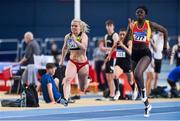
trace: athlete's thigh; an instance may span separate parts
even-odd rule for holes
[[[143,56],[139,61],[136,66],[135,71],[136,72],[141,73],[142,74],[147,68],[151,62],[151,58],[148,56]]]
[[[123,72],[123,71],[120,67],[116,65],[114,68],[114,74],[116,78],[119,78],[120,74],[124,73]]]
[[[88,64],[84,66],[79,70],[78,75],[79,81],[87,81],[85,79],[88,77],[89,73],[89,65]]]
[[[78,73],[79,85],[81,90],[84,90],[85,86],[89,83],[86,81],[88,81],[89,69],[89,65],[86,65],[84,66],[80,69]]]
[[[72,78],[72,79],[76,76],[77,72],[77,68],[76,68],[75,64],[70,61],[69,60],[66,67],[65,76],[67,78]]]

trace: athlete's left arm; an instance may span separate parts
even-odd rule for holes
[[[166,28],[161,25],[158,24],[154,22],[150,22],[150,26],[151,28],[159,31],[163,33],[164,35],[164,48],[168,49],[167,48],[167,44],[168,36],[168,32]]]
[[[86,51],[88,44],[88,35],[87,37],[86,33],[82,33],[81,40],[81,42],[77,41],[76,39],[74,40],[78,47],[80,47],[80,49]]]
[[[132,53],[132,41],[129,40],[127,44],[129,46],[127,47],[123,44],[121,43],[120,45],[123,49],[124,47],[124,49],[130,56]]]

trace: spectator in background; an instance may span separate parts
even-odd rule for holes
[[[110,94],[108,98],[108,99],[113,101],[114,100],[115,92],[114,76],[114,74],[113,74],[116,56],[116,52],[114,51],[112,55],[110,60],[106,63],[105,68],[106,78],[108,83],[109,91],[110,89]],[[114,22],[112,20],[108,20],[105,22],[107,33],[105,36],[105,42],[106,56],[108,56],[109,52],[110,54],[111,49],[114,44],[115,43],[117,42],[119,38],[118,34],[114,31],[115,27]]]
[[[37,80],[37,68],[36,70],[33,64],[34,64],[34,55],[40,55],[41,49],[40,51],[40,47],[36,40],[34,40],[33,34],[30,32],[26,32],[24,35],[24,40],[27,45],[26,47],[24,56],[19,62],[20,65],[27,66],[27,67],[23,73],[22,75],[22,79],[23,83],[29,84],[31,83],[35,83],[38,87],[39,89],[39,82]]]
[[[21,77],[23,81],[23,83],[27,82],[27,80],[31,82],[36,82],[37,80],[36,74],[37,72],[31,64],[34,64],[34,59],[33,55],[39,55],[40,53],[40,47],[36,40],[35,41],[32,33],[33,32],[26,32],[24,35],[24,39],[23,39],[24,41],[27,45],[25,49],[24,57],[17,63],[21,65],[22,66],[28,66],[26,70],[24,72],[24,69],[21,69],[15,74],[19,76],[23,75],[21,76],[23,77]],[[16,86],[20,84],[18,84],[21,79],[16,79],[18,80],[14,80],[15,82],[12,87],[14,90],[18,90],[18,86]],[[29,75],[31,76],[28,76]]]
[[[55,73],[56,68],[55,64],[51,63],[48,63],[46,66],[46,74],[43,75],[41,79],[41,83],[42,87],[43,97],[46,103],[53,103],[51,104],[59,103],[64,104],[62,105],[66,106],[68,105],[68,101],[66,101],[66,100],[62,98],[62,94],[59,92],[58,87],[60,85],[56,85],[56,83],[54,79],[53,80],[53,76]]]
[[[19,64],[22,65],[34,64],[34,60],[33,55],[40,55],[41,49],[40,51],[40,47],[36,40],[35,41],[32,33],[33,32],[26,32],[24,35],[24,40],[27,45],[25,51],[24,57],[19,61]]]
[[[51,55],[53,55],[56,62],[57,63],[59,63],[58,60],[59,62],[58,57],[59,54],[57,45],[55,41],[54,40],[51,44]]]
[[[60,52],[56,55],[55,62],[56,67],[59,67],[59,63],[61,59],[62,54],[61,56],[61,54],[63,53]]]
[[[156,50],[155,48],[153,52],[154,58],[154,68],[155,76],[153,85],[153,89],[157,88],[158,78],[159,80],[159,75],[161,71],[162,60],[163,58],[163,52],[162,54],[163,50],[164,42],[164,37],[163,33],[159,31],[156,31],[152,33],[152,40],[156,48]]]
[[[174,60],[174,56],[176,59],[176,66],[180,66],[180,36],[178,39],[178,43],[177,44],[173,46],[170,60],[170,65],[172,65]]]
[[[101,76],[102,73],[104,78],[105,74],[101,71],[103,63],[104,63],[105,56],[106,52],[105,54],[106,51],[104,47],[105,45],[104,40],[99,40],[98,43],[98,47],[96,47],[93,53],[93,56],[95,64],[95,69],[97,74],[97,78],[99,85],[99,89],[104,91],[105,89],[105,84],[102,79]]]

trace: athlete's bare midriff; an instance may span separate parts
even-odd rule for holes
[[[86,52],[81,50],[70,50],[70,59],[76,62],[82,63],[87,61],[87,59]]]

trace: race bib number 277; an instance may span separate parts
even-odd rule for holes
[[[146,42],[146,38],[147,36],[145,32],[135,32],[133,36],[134,37],[134,41],[145,42]]]

